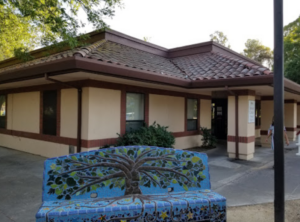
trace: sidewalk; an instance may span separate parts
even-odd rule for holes
[[[227,198],[227,206],[235,206],[248,205],[273,202],[274,198],[274,188],[273,151],[269,148],[256,147],[255,156],[251,161],[236,160],[227,158],[226,147],[221,145],[217,148],[207,152],[209,159],[212,189],[213,190],[223,195]],[[296,156],[297,151],[295,143],[294,143],[285,148],[285,180],[286,200],[300,199],[300,183],[299,168],[300,156]]]

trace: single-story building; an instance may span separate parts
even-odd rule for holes
[[[256,62],[213,41],[171,49],[167,49],[126,35],[112,30],[90,33],[89,45],[76,49],[51,52],[44,48],[30,52],[35,59],[24,64],[15,58],[0,61],[0,146],[6,147],[49,157],[90,150],[116,142],[117,134],[123,134],[131,127],[136,129],[144,123],[151,124],[155,121],[161,125],[167,126],[176,138],[175,148],[184,149],[201,145],[200,126],[211,128],[219,140],[227,140],[228,157],[251,160],[255,152],[255,140],[260,137],[262,146],[270,146],[264,141],[273,116],[273,73],[267,68]],[[292,81],[285,79],[285,124],[290,140],[296,140],[296,131],[300,124],[300,110],[297,103],[300,99],[300,86]]]

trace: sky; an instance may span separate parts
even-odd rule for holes
[[[232,49],[237,52],[241,53],[245,47],[245,42],[249,39],[257,39],[273,50],[273,0],[180,0],[123,0],[123,8],[116,8],[115,16],[111,19],[105,19],[112,29],[137,38],[150,37],[150,42],[166,48],[172,48],[208,41],[210,40],[209,35],[218,30],[223,32],[227,36]],[[285,25],[295,20],[300,14],[300,0],[284,0],[284,23]],[[93,30],[90,26],[87,31]]]

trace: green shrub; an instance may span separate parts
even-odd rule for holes
[[[204,127],[200,127],[200,129],[202,137],[201,141],[203,142],[202,147],[215,147],[217,142],[217,140],[215,136],[211,134],[211,129],[206,128]]]
[[[168,148],[172,148],[175,143],[175,139],[171,132],[168,132],[166,126],[161,126],[155,122],[153,124],[148,127],[148,126],[141,127],[140,129],[136,130],[127,132],[123,135],[118,134],[119,137],[118,137],[116,146],[139,145],[144,145],[162,147]]]

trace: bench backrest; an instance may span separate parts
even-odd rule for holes
[[[203,153],[193,152],[168,148],[163,148],[144,146],[128,146],[103,149],[71,155],[47,159],[44,168],[43,195],[43,201],[97,198],[112,197],[134,194],[158,194],[170,192],[181,192],[191,190],[206,189],[210,189],[210,184],[207,155]]]

